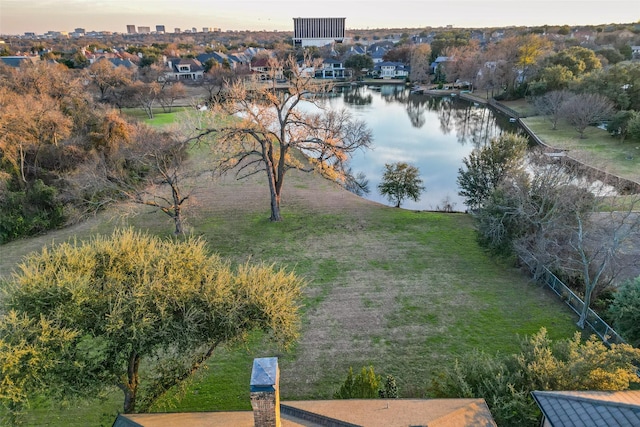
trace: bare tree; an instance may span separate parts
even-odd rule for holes
[[[127,96],[131,99],[141,108],[145,111],[149,119],[153,119],[154,115],[153,108],[154,104],[158,97],[161,91],[161,87],[157,82],[145,83],[141,81],[137,81],[127,87]]]
[[[304,72],[306,67],[299,67],[294,58],[290,58],[286,63],[273,59],[270,68],[274,74],[267,84],[256,81],[237,81],[228,88],[228,99],[215,112],[233,115],[238,119],[202,130],[200,135],[217,133],[216,148],[224,152],[223,167],[237,167],[239,179],[265,171],[271,198],[271,221],[281,221],[280,202],[287,170],[294,169],[310,172],[314,170],[333,180],[344,180],[346,172],[345,162],[355,150],[369,147],[372,139],[371,132],[363,121],[354,120],[347,110],[336,111],[324,108],[324,92],[331,87],[324,83],[319,83]],[[284,66],[289,77],[288,86],[285,90],[275,87],[275,73]]]
[[[471,88],[474,88],[483,59],[483,55],[478,42],[473,40],[468,44],[463,46],[448,48],[446,54],[451,59],[445,63],[446,72],[449,80],[455,82],[465,82],[469,83]]]
[[[134,160],[149,169],[149,173],[143,181],[138,183],[134,186],[123,182],[122,192],[127,198],[135,203],[153,207],[158,209],[171,218],[174,224],[174,234],[181,235],[185,233],[184,222],[184,210],[195,189],[194,174],[185,170],[180,166],[187,155],[188,143],[176,139],[173,135],[156,133],[150,130],[146,134],[137,136],[142,140],[142,149]]]
[[[101,59],[90,65],[86,70],[86,74],[91,82],[98,90],[100,94],[100,100],[103,101],[107,100],[113,90],[119,87],[125,86],[131,83],[133,73],[124,66],[115,67],[112,63],[105,59]]]
[[[425,83],[429,83],[430,79],[430,65],[431,47],[427,44],[419,44],[413,48],[411,53],[410,64],[411,71],[410,76],[412,82]]]
[[[546,117],[551,121],[553,130],[557,130],[557,124],[562,116],[563,108],[563,104],[572,96],[570,92],[563,90],[561,91],[553,91],[534,99],[533,103],[538,112]]]
[[[165,82],[161,87],[160,93],[158,95],[158,101],[162,107],[163,111],[167,113],[171,113],[175,101],[185,96],[186,92],[185,86],[180,82]]]
[[[586,138],[584,131],[588,126],[602,121],[608,119],[612,115],[614,110],[612,102],[602,95],[591,93],[585,93],[573,96],[564,103],[561,114],[571,126],[573,126],[580,135],[580,138]]]
[[[636,210],[640,204],[640,199],[637,195],[617,196],[601,181],[595,181],[589,177],[581,177],[565,165],[544,160],[542,156],[536,159],[530,157],[530,165],[536,164],[534,175],[512,175],[501,184],[499,196],[495,195],[479,216],[480,230],[485,239],[492,240],[495,248],[503,244],[502,239],[510,239],[517,254],[530,264],[546,267],[582,286],[584,303],[578,324],[583,329],[592,299],[600,292],[613,284],[623,274],[631,269],[637,270],[640,264],[637,252],[630,249],[640,241],[640,216]]]

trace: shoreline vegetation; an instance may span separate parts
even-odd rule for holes
[[[268,222],[268,195],[261,175],[239,183],[232,175],[200,183],[188,222],[194,233],[204,238],[215,252],[237,264],[250,259],[276,263],[305,277],[310,283],[305,295],[302,338],[291,354],[280,354],[283,399],[331,398],[349,368],[373,365],[378,373],[395,375],[402,397],[426,397],[428,381],[455,358],[477,347],[488,353],[516,351],[519,337],[534,334],[544,325],[553,339],[569,338],[576,330],[576,317],[558,300],[515,268],[496,262],[477,245],[471,216],[459,213],[417,212],[393,208],[360,198],[319,176],[292,172],[283,200],[283,223]],[[207,368],[188,381],[183,389],[169,392],[153,406],[157,412],[249,410],[248,379],[252,357],[271,356],[272,348],[264,347],[261,335],[252,335],[247,345],[223,349],[211,358]],[[59,242],[110,233],[115,228],[128,226],[163,237],[170,237],[171,227],[162,213],[131,206],[111,209],[80,224],[0,246],[0,278],[7,278],[25,254]],[[49,402],[36,402],[27,416],[27,424],[72,426],[110,424],[120,408],[117,391],[104,400],[67,404],[61,408]],[[621,176],[640,171],[640,152],[618,169],[613,164],[627,157],[606,156],[602,143],[622,146],[605,132],[595,128],[584,141],[566,129],[545,131],[545,122],[534,117],[525,120],[542,138],[557,133],[552,145],[566,137],[565,146],[555,147],[577,153],[590,147],[594,148],[581,158]],[[187,166],[195,171],[207,171],[207,157],[200,152],[188,160]],[[155,119],[161,124],[172,122],[169,116]]]

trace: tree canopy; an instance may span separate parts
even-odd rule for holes
[[[465,197],[465,203],[471,210],[479,208],[508,173],[521,167],[527,144],[526,138],[513,134],[504,134],[498,138],[494,138],[486,146],[474,149],[468,156],[463,159],[464,168],[459,168],[457,183],[460,188],[459,195]]]
[[[0,402],[10,410],[18,409],[33,393],[70,396],[92,394],[116,385],[124,393],[124,412],[135,411],[141,398],[143,405],[197,369],[221,345],[243,339],[251,330],[263,330],[274,340],[286,347],[297,338],[299,327],[299,304],[303,282],[292,273],[264,264],[246,264],[233,268],[218,256],[209,254],[203,241],[191,238],[182,241],[163,240],[130,230],[123,230],[106,237],[98,236],[85,243],[64,243],[27,256],[12,279],[2,286],[0,329]]]
[[[398,162],[391,164],[385,164],[385,170],[383,174],[382,180],[378,187],[381,195],[386,196],[391,203],[393,203],[395,207],[399,207],[406,199],[410,199],[414,201],[418,201],[422,192],[426,188],[422,185],[423,181],[419,176],[420,173],[418,168],[405,162]]]

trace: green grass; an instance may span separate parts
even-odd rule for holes
[[[526,125],[543,141],[548,145],[558,149],[567,150],[568,155],[589,165],[610,173],[640,183],[640,143],[627,141],[622,143],[617,139],[612,137],[604,130],[593,127],[588,127],[585,132],[586,138],[580,138],[576,130],[561,122],[556,130],[551,130],[551,123],[540,116],[523,119]]]
[[[430,378],[459,355],[477,347],[489,352],[510,352],[517,348],[518,335],[530,334],[545,326],[553,338],[569,337],[575,330],[575,318],[569,310],[517,270],[494,261],[476,243],[472,220],[469,215],[406,211],[371,203],[355,203],[346,210],[314,209],[305,197],[316,199],[322,195],[328,200],[346,196],[333,185],[314,175],[292,173],[285,184],[282,223],[268,222],[268,202],[250,207],[219,195],[224,185],[239,193],[256,185],[266,192],[262,178],[246,183],[231,181],[224,183],[204,181],[207,196],[195,208],[198,214],[190,221],[194,231],[208,242],[212,250],[236,263],[262,260],[294,270],[307,281],[303,311],[303,328],[301,340],[289,354],[269,346],[261,336],[253,336],[246,348],[220,349],[208,363],[208,369],[189,381],[184,389],[172,391],[153,408],[164,411],[196,411],[249,409],[248,381],[252,357],[274,355],[280,357],[282,394],[284,399],[330,398],[344,379],[349,367],[374,366],[377,373],[393,374],[404,397],[423,397]],[[83,240],[98,231],[104,233],[119,225],[128,225],[162,236],[169,236],[173,228],[162,213],[145,210],[140,215],[120,217],[108,223],[106,214],[91,222],[36,238],[23,240],[0,246],[0,273],[5,276],[22,255],[54,240],[61,241],[73,236]],[[35,408],[30,414],[30,425],[73,425],[97,414],[114,413],[123,405],[118,394],[105,408],[90,402],[78,409],[52,410],[45,405]],[[196,168],[206,154],[200,147],[194,162]]]
[[[160,127],[174,123],[178,113],[185,110],[185,107],[173,107],[171,113],[167,113],[161,108],[153,108],[154,117],[153,119],[149,119],[145,111],[139,108],[124,109],[122,110],[127,116],[134,117],[150,125]]]

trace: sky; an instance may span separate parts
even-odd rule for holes
[[[555,1],[541,0],[352,0],[261,0],[257,1],[241,0],[0,0],[0,34],[22,34],[26,32],[44,33],[48,31],[72,31],[76,28],[83,28],[88,31],[126,32],[126,25],[147,26],[154,30],[156,25],[164,25],[169,33],[177,27],[183,29],[210,27],[225,30],[244,30],[293,31],[293,17],[346,17],[346,29],[407,28],[442,27],[447,26],[472,28],[487,27],[557,25],[591,25],[640,22],[640,0],[559,0]]]

